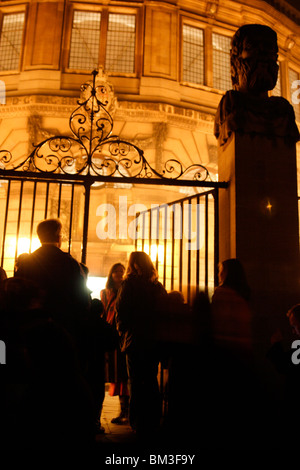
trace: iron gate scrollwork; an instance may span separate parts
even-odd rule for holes
[[[159,172],[150,165],[144,156],[144,152],[135,145],[112,134],[113,126],[113,120],[107,108],[110,102],[107,87],[103,84],[97,85],[96,80],[98,72],[93,70],[93,80],[81,85],[81,98],[78,102],[78,106],[70,116],[69,125],[72,135],[68,136],[59,135],[48,138],[36,145],[31,153],[24,161],[15,163],[10,152],[4,150],[0,150],[0,164],[7,170],[20,170],[26,172],[53,173],[65,175],[88,175],[96,177],[108,177],[119,176],[125,178],[150,178],[182,180],[189,174],[189,180],[200,181],[207,181],[209,177],[208,169],[199,164],[195,164],[184,169],[182,163],[175,159],[170,159],[165,162],[163,170]]]
[[[40,217],[59,216],[63,213],[69,213],[67,224],[68,251],[72,243],[73,220],[77,213],[74,209],[76,198],[84,204],[84,218],[82,222],[81,247],[81,262],[86,263],[91,186],[97,182],[122,182],[138,184],[184,186],[210,188],[226,187],[226,183],[215,182],[211,180],[208,170],[200,164],[194,164],[184,168],[181,162],[173,158],[166,161],[160,173],[147,161],[142,150],[135,145],[113,134],[113,119],[109,111],[112,104],[113,96],[111,85],[104,79],[97,79],[99,71],[93,71],[91,80],[81,86],[81,94],[78,105],[69,118],[70,135],[55,135],[35,145],[30,155],[21,161],[14,158],[9,150],[0,150],[0,184],[2,181],[2,191],[5,185],[6,203],[2,210],[4,215],[1,258],[1,264],[3,264],[8,222],[9,216],[12,210],[12,195],[19,200],[14,250],[16,258],[18,251],[19,231],[22,214],[22,197],[25,190],[31,194],[30,239],[30,251],[32,247],[32,232],[37,210],[37,201],[43,200],[39,213]],[[57,191],[57,208],[49,211],[49,195],[52,191]],[[69,190],[70,209],[61,210],[65,192]]]

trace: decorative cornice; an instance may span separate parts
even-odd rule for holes
[[[296,8],[296,2],[290,2],[283,0],[265,0],[266,2],[272,6],[281,13],[293,21],[297,24],[300,25],[300,6],[298,2],[298,8]]]
[[[5,105],[0,106],[0,117],[13,117],[21,115],[27,116],[39,114],[47,116],[59,115],[63,117],[68,117],[74,109],[77,102],[77,98],[43,95],[26,95],[22,96],[8,97]]]
[[[212,131],[214,120],[214,114],[202,112],[189,108],[176,106],[163,103],[136,102],[122,101],[118,105],[114,110],[114,121],[130,121],[141,120],[144,122],[158,122],[167,121],[180,127],[191,129],[201,128],[205,127]],[[34,115],[63,118],[69,117],[77,103],[77,99],[72,97],[53,96],[41,95],[28,95],[24,96],[9,97],[5,105],[0,106],[0,118],[14,117],[22,115],[28,117]]]

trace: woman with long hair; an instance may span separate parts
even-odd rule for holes
[[[212,315],[214,339],[219,343],[232,349],[247,350],[251,349],[252,345],[252,315],[249,303],[251,293],[243,266],[238,259],[232,258],[219,263],[219,285],[215,290],[212,300]]]
[[[157,378],[159,358],[156,340],[156,335],[160,311],[165,308],[167,294],[163,286],[158,280],[158,275],[149,256],[145,252],[135,251],[130,254],[126,275],[118,294],[116,304],[116,320],[117,328],[121,337],[121,350],[126,354],[128,377],[129,377],[130,393],[129,422],[133,429],[141,435],[150,434],[159,426],[161,411],[160,397]]]
[[[115,350],[107,353],[107,379],[110,383],[109,392],[110,396],[119,396],[120,404],[120,413],[117,417],[113,418],[111,422],[115,424],[126,424],[128,420],[129,394],[127,383],[128,381],[127,371],[125,357],[121,352],[119,346]],[[122,283],[125,272],[125,266],[121,263],[116,263],[110,269],[107,280],[105,289],[101,290],[100,294],[100,298],[104,308],[103,318],[116,329],[115,309],[116,300],[118,291]]]
[[[244,269],[240,261],[235,258],[225,260],[219,264],[219,285],[224,287],[226,286],[234,290],[240,295],[247,301],[249,300],[250,296],[250,288],[247,281]]]

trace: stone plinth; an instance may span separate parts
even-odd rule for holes
[[[229,182],[228,189],[220,191],[219,213],[220,235],[220,261],[230,258],[239,258],[245,269],[248,281],[252,291],[252,298],[254,342],[269,344],[270,336],[278,326],[285,325],[285,315],[289,307],[300,301],[299,239],[298,216],[297,183],[296,154],[295,145],[287,144],[283,138],[274,136],[271,138],[261,135],[242,134],[235,132],[225,144],[219,147],[219,180]]]

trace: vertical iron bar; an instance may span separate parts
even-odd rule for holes
[[[3,268],[4,261],[5,245],[6,233],[8,216],[8,212],[10,195],[11,184],[11,180],[8,180],[7,195],[5,213],[4,224],[3,231],[2,248],[1,261],[1,265]]]
[[[142,251],[144,251],[145,239],[145,212],[143,212],[142,219]]]
[[[196,219],[196,235],[197,239],[196,241],[197,245],[196,246],[197,250],[196,255],[196,286],[198,291],[200,287],[200,197],[198,194],[196,201],[197,206]]]
[[[215,286],[219,285],[218,284],[218,274],[219,252],[219,191],[216,187],[213,193],[214,201],[214,278]]]
[[[49,191],[49,188],[50,184],[51,183],[47,182],[46,187],[45,204],[44,219],[48,218],[47,217],[48,207]]]
[[[82,251],[81,262],[86,265],[87,255],[88,232],[89,217],[90,195],[91,187],[91,183],[87,181],[84,185],[85,191],[84,213],[83,234],[82,247]]]
[[[167,204],[164,208],[165,212],[164,211],[165,216],[164,225],[164,260],[163,265],[164,263],[163,272],[163,284],[166,289],[166,280],[167,262],[167,231],[168,225],[167,227],[168,221],[168,208]]]
[[[30,244],[29,251],[31,254],[32,246],[33,228],[34,220],[35,206],[37,187],[37,183],[35,180],[34,183],[33,195],[32,208],[31,216],[30,231]]]
[[[89,148],[89,152],[87,156],[88,158],[88,168],[89,168],[91,164],[92,154],[93,139],[94,121],[94,113],[95,115],[94,106],[94,101],[96,98],[96,83],[95,85],[96,79],[97,74],[98,76],[98,71],[94,70],[92,73],[93,77],[92,94],[91,92],[92,100],[91,99],[92,107],[90,114],[90,127]]]
[[[183,231],[184,221],[184,206],[183,202],[180,203],[181,211],[181,215],[180,213],[181,218],[180,225],[180,243],[179,262],[179,291],[182,292],[182,282],[183,258],[183,237],[184,229]]]
[[[59,191],[58,202],[57,217],[60,218],[60,214],[61,202],[62,186],[62,183],[58,183],[59,185]]]
[[[191,203],[191,199],[189,199],[188,202],[188,240],[189,240],[187,245],[188,249],[188,253],[187,280],[187,303],[190,304],[190,300],[191,280],[191,248],[190,250],[191,242],[192,220]]]
[[[71,186],[72,188],[71,193],[70,210],[70,214],[69,229],[69,233],[68,250],[69,255],[71,251],[72,233],[73,213],[74,195],[74,190],[75,186],[73,182]]]
[[[174,290],[174,267],[175,249],[175,205],[173,205],[172,214],[172,244],[171,251],[172,249],[171,256],[171,290]]]
[[[151,252],[152,236],[152,209],[150,209],[149,214],[149,255],[151,258]]]
[[[21,214],[22,204],[23,190],[24,182],[25,181],[21,180],[20,185],[19,205],[18,214],[17,226],[16,241],[15,256],[15,260],[17,259],[18,251],[18,245],[20,228]]]
[[[136,229],[138,225],[138,220],[140,216],[140,212],[136,213],[135,226],[135,236],[134,243],[135,251],[139,250],[138,249],[138,242],[137,231]]]
[[[160,229],[159,231],[160,225],[160,216],[159,205],[157,209],[156,226],[156,269],[158,272],[159,264],[159,241]]]
[[[206,193],[205,198],[205,292],[208,293],[208,196]]]

